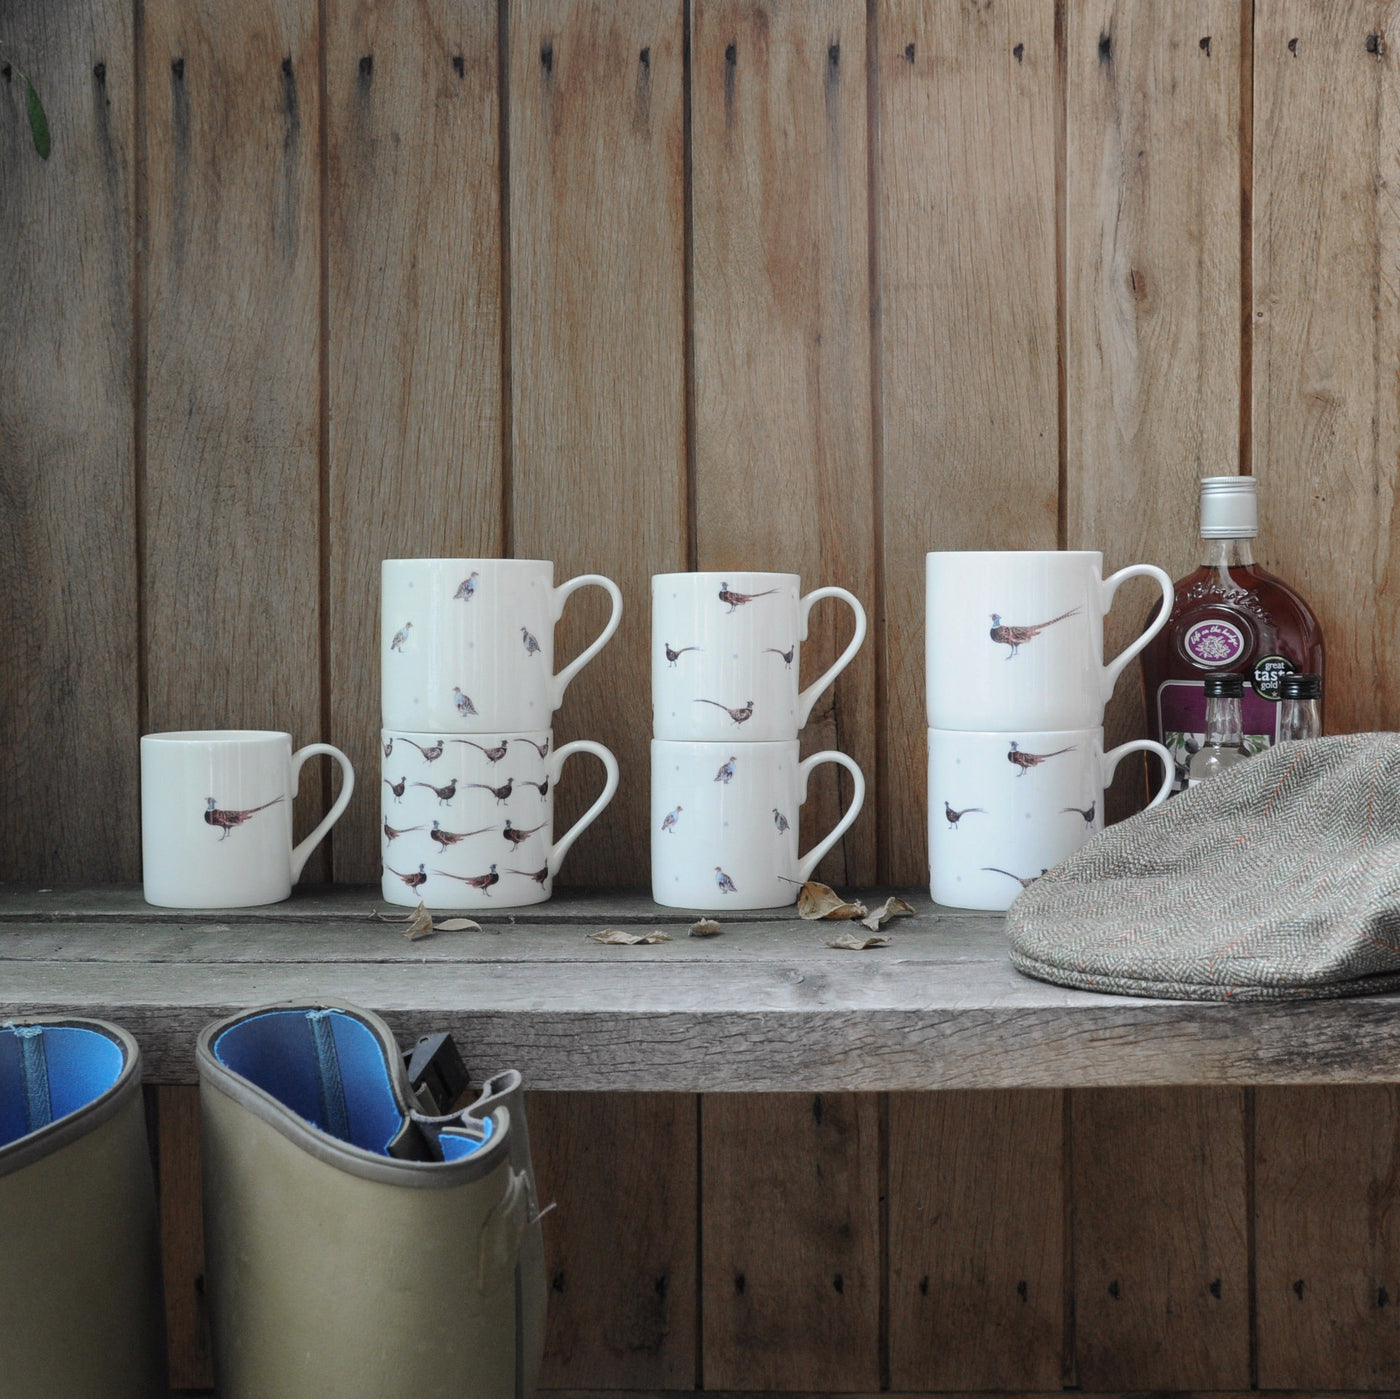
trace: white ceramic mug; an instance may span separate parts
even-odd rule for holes
[[[382,721],[387,727],[413,732],[495,733],[548,729],[571,680],[602,648],[618,628],[622,609],[621,591],[602,575],[580,575],[555,588],[553,562],[532,560],[451,559],[383,560],[381,574],[381,657]],[[609,620],[594,641],[561,671],[554,673],[554,628],[569,595],[587,585],[604,589],[613,601]]]
[[[991,731],[1080,729],[1101,726],[1106,703],[1122,670],[1168,621],[1173,602],[1173,582],[1162,569],[1146,564],[1131,565],[1103,579],[1101,553],[1093,551],[932,552],[926,556],[926,683],[928,726],[948,730]],[[1137,575],[1154,578],[1162,589],[1163,607],[1148,629],[1106,666],[1103,661],[1103,619],[1121,583]]]
[[[844,588],[824,586],[801,597],[798,574],[735,572],[654,574],[652,581],[652,685],[654,737],[679,741],[783,741],[796,738],[817,700],[857,653],[867,633],[866,615],[858,599]],[[807,638],[809,613],[817,600],[840,597],[854,611],[855,632],[842,654],[814,683],[799,693],[800,643]]]
[[[542,902],[551,897],[553,878],[572,844],[609,804],[618,786],[618,767],[612,752],[596,742],[580,740],[554,750],[552,731],[489,735],[422,734],[385,729],[381,734],[382,769],[381,806],[382,895],[390,903],[439,909],[511,907]],[[553,840],[554,787],[567,760],[576,753],[591,753],[602,761],[607,776],[601,794],[564,836]]]
[[[293,752],[290,734],[271,731],[210,730],[151,734],[141,737],[142,854],[145,901],[160,906],[195,908],[257,906],[287,899],[312,850],[344,811],[354,790],[354,773],[347,755],[331,745],[316,743]],[[294,848],[292,840],[292,808],[303,763],[316,753],[332,756],[342,769],[342,786],[337,800],[316,828]]]
[[[929,849],[932,897],[937,903],[965,909],[1004,910],[1043,873],[1067,857],[1103,828],[1103,797],[1121,759],[1132,752],[1151,751],[1162,760],[1165,775],[1151,805],[1159,805],[1169,794],[1174,765],[1164,746],[1151,740],[1135,740],[1104,753],[1102,728],[1067,731],[1024,731],[1016,734],[928,730]]]
[[[661,905],[691,909],[748,909],[783,906],[795,902],[800,885],[861,812],[866,785],[859,766],[845,754],[825,750],[800,761],[796,739],[782,742],[733,744],[652,740],[651,837],[653,898]],[[851,772],[855,785],[851,803],[838,825],[799,859],[799,809],[805,800],[811,770],[822,763],[836,763]]]

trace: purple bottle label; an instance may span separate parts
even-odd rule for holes
[[[1239,658],[1246,649],[1245,637],[1237,627],[1223,620],[1213,619],[1196,623],[1187,630],[1184,640],[1184,647],[1189,655],[1204,666],[1213,667],[1225,666]]]
[[[1173,757],[1176,768],[1172,791],[1182,791],[1187,784],[1187,771],[1191,758],[1204,742],[1206,700],[1202,681],[1175,680],[1162,683],[1157,694],[1158,719],[1163,742]],[[1241,703],[1244,748],[1251,754],[1261,752],[1276,741],[1281,707],[1257,693],[1253,685],[1246,682]]]

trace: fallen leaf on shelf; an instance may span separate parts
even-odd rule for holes
[[[435,924],[435,931],[462,931],[467,930],[482,931],[481,925],[473,920],[462,917],[448,919]]]
[[[421,901],[413,913],[401,915],[389,915],[376,910],[371,914],[375,919],[392,925],[406,922],[408,926],[402,929],[403,936],[412,941],[420,940],[440,931],[483,931],[480,924],[470,919],[462,917],[450,918],[435,924]]]
[[[861,919],[862,925],[874,931],[878,930],[883,923],[899,916],[914,914],[914,908],[907,902],[891,895],[883,905]]]
[[[690,926],[688,935],[698,938],[708,938],[720,935],[722,931],[720,923],[714,919],[702,918]]]
[[[657,929],[645,934],[630,933],[619,929],[605,929],[585,935],[588,939],[605,945],[647,945],[671,941],[671,936]]]
[[[860,938],[851,933],[845,933],[835,939],[828,941],[827,946],[834,949],[843,950],[862,950],[887,946],[890,944],[890,938],[885,936],[871,936]]]
[[[801,918],[808,920],[826,919],[830,920],[863,918],[868,911],[863,904],[844,900],[828,886],[814,881],[809,881],[800,888],[797,903],[797,910]]]
[[[432,935],[436,931],[431,916],[421,901],[406,927],[402,929],[403,935],[411,941],[420,940]]]

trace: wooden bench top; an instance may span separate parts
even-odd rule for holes
[[[30,885],[0,888],[0,1017],[64,1011],[110,1019],[129,1028],[142,1043],[149,1081],[193,1082],[192,1042],[205,1023],[239,1008],[286,998],[345,999],[382,1012],[402,1038],[435,1029],[452,1030],[474,1076],[512,1065],[538,1090],[813,1091],[1219,1083],[1260,1084],[1390,1081],[1400,1077],[1400,995],[1283,1005],[1223,1005],[1120,998],[1056,988],[1019,975],[1006,959],[1002,916],[940,909],[918,894],[906,894],[918,913],[887,925],[891,946],[859,952],[830,949],[826,941],[858,924],[798,921],[790,909],[735,915],[713,940],[687,936],[691,916],[658,907],[642,894],[563,894],[548,904],[476,915],[484,930],[447,932],[413,943],[371,913],[387,909],[374,888],[299,889],[289,902],[268,908],[193,913],[148,907],[135,886],[48,889]],[[670,932],[673,942],[631,947],[598,945],[585,934],[608,926]]]

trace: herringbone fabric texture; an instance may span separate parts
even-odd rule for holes
[[[1347,996],[1400,989],[1400,734],[1358,734],[1280,745],[1166,802],[1105,831],[1031,886],[1008,912],[1012,962],[1020,971],[1057,984],[1110,993],[1197,1000],[1277,1000]]]

